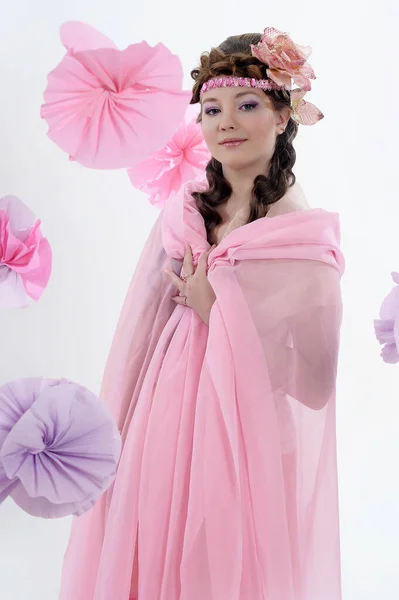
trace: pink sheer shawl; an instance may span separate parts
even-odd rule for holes
[[[340,279],[345,266],[339,247],[339,216],[317,208],[261,219],[231,231],[209,256],[209,280],[217,296],[207,327],[191,309],[172,303],[173,288],[162,271],[170,259],[179,275],[186,243],[191,245],[195,262],[209,248],[204,223],[190,192],[206,184],[197,182],[186,185],[182,193],[168,201],[153,229],[137,267],[121,316],[104,375],[102,393],[122,432],[124,446],[115,483],[90,512],[74,521],[65,560],[60,600],[220,600],[341,600],[339,529],[335,418],[335,386],[341,315]]]

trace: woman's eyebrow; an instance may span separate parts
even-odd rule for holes
[[[234,98],[238,98],[242,96],[247,95],[253,93],[251,94],[255,93],[247,89],[247,91],[237,93]],[[203,105],[208,102],[216,102],[220,101],[216,98],[206,98],[202,103]],[[255,95],[257,95],[256,93]]]

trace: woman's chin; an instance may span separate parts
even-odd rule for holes
[[[238,157],[234,159],[220,161],[223,167],[233,171],[241,171],[247,169],[253,165],[253,161],[244,160]]]

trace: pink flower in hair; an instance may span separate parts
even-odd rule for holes
[[[177,192],[187,181],[195,179],[204,169],[211,156],[204,140],[201,128],[196,122],[195,118],[190,118],[190,108],[184,120],[177,131],[165,146],[150,157],[136,166],[127,171],[133,186],[149,195],[150,204],[161,207],[173,193]]]
[[[285,85],[287,89],[291,89],[291,78],[299,87],[305,91],[309,91],[311,87],[310,79],[316,79],[313,69],[306,61],[312,51],[311,47],[307,46],[301,46],[293,42],[287,33],[282,32],[272,27],[269,27],[264,30],[264,34],[258,45],[251,45],[252,55],[262,62],[268,65],[267,76],[279,85]]]
[[[9,196],[0,199],[0,308],[20,308],[27,307],[29,298],[35,301],[39,299],[47,285],[51,273],[52,261],[51,249],[47,240],[40,231],[40,222],[23,202],[14,196]]]
[[[380,311],[380,319],[374,321],[375,333],[378,341],[383,347],[381,353],[382,360],[387,363],[395,363],[399,362],[399,279],[399,273],[393,272],[392,275],[393,280],[396,285],[387,296],[383,302]]]

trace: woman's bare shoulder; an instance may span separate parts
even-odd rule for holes
[[[304,192],[297,180],[294,185],[288,189],[287,193],[278,201],[271,206],[266,216],[270,218],[280,215],[303,210],[307,210],[311,208],[307,200]]]

